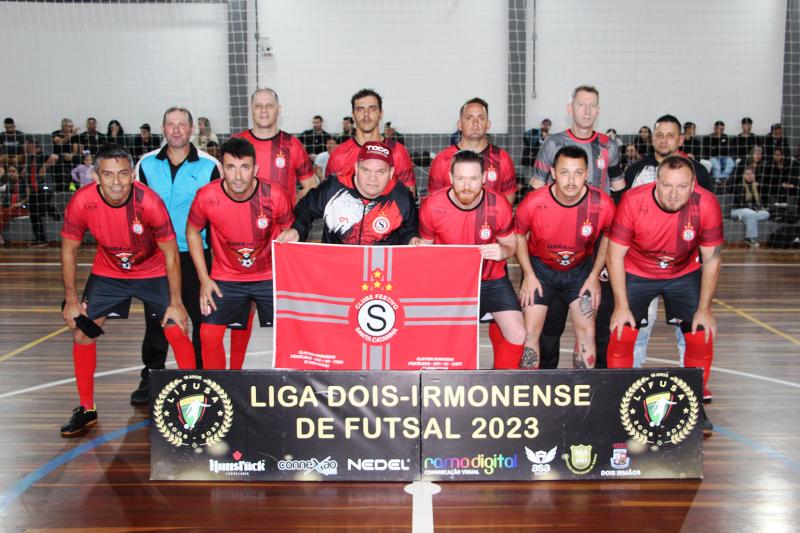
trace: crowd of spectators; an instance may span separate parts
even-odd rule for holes
[[[160,147],[162,140],[147,123],[140,125],[138,134],[128,135],[118,120],[110,120],[103,134],[94,116],[88,118],[80,131],[70,118],[62,119],[60,128],[49,134],[49,143],[37,142],[37,136],[26,135],[18,129],[14,119],[7,116],[0,139],[0,247],[3,242],[2,231],[11,219],[21,216],[30,216],[34,235],[33,245],[39,246],[46,241],[42,222],[47,215],[56,218],[59,214],[52,201],[53,193],[68,193],[93,182],[92,156],[102,144],[113,143],[128,147],[136,159]],[[780,123],[773,124],[765,136],[753,133],[753,119],[746,117],[741,120],[741,132],[730,136],[723,121],[715,121],[712,134],[698,137],[696,123],[683,123],[683,142],[680,150],[685,155],[706,165],[714,181],[715,194],[728,196],[730,216],[747,224],[745,242],[753,246],[758,244],[757,222],[765,219],[792,224],[799,222],[798,203],[800,196],[800,162],[792,157]],[[323,116],[317,115],[312,118],[312,127],[297,135],[314,164],[317,179],[324,179],[328,155],[334,148],[354,136],[353,118],[349,115],[342,118],[341,132],[330,133],[325,130]],[[618,135],[615,129],[608,129],[605,134],[620,147],[622,169],[646,157],[653,152],[652,129],[644,124],[635,135]],[[520,182],[525,183],[541,146],[550,134],[552,122],[546,118],[537,127],[525,131],[519,170]],[[214,156],[221,142],[207,117],[199,117],[192,144]],[[385,122],[383,136],[405,144],[405,137],[389,122]]]

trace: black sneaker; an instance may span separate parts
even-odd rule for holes
[[[130,399],[130,403],[133,405],[139,405],[141,406],[149,404],[150,387],[149,378],[149,373],[146,376],[142,378],[139,385],[137,389],[132,392]]]
[[[701,403],[700,422],[700,426],[703,432],[704,436],[712,434],[714,428],[713,424],[709,419],[706,414],[705,410]]]
[[[98,418],[96,410],[86,410],[82,405],[73,410],[73,413],[68,422],[61,427],[60,431],[61,437],[72,437],[80,435],[96,424]]]

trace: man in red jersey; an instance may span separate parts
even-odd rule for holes
[[[294,136],[279,129],[278,122],[282,110],[277,93],[269,88],[257,88],[251,96],[252,129],[238,133],[234,136],[246,139],[255,147],[257,164],[259,169],[258,178],[268,183],[277,185],[283,188],[292,206],[317,184],[312,164],[302,143]],[[299,181],[302,189],[296,193],[297,181]]]
[[[352,138],[345,140],[331,153],[326,170],[326,175],[334,175],[341,181],[346,182],[353,176],[355,164],[361,147],[368,141],[382,142],[391,149],[394,168],[394,176],[396,180],[404,184],[415,195],[415,178],[412,161],[404,145],[393,139],[384,139],[379,126],[383,115],[381,95],[371,89],[362,89],[351,97],[352,114],[355,121],[355,134]]]
[[[451,160],[450,180],[452,187],[441,189],[427,198],[421,207],[419,231],[422,238],[413,238],[410,244],[446,244],[479,245],[483,263],[480,293],[480,316],[491,312],[494,321],[489,328],[490,339],[493,345],[495,369],[520,369],[525,331],[522,316],[517,298],[506,272],[506,259],[513,256],[517,245],[513,230],[513,213],[511,204],[501,195],[484,187],[486,178],[483,156],[474,151],[464,150],[455,153]]]
[[[579,369],[594,368],[596,361],[595,330],[595,314],[601,300],[599,273],[604,269],[607,246],[606,235],[610,229],[614,214],[614,205],[610,196],[598,189],[588,185],[588,158],[584,150],[574,145],[565,145],[556,152],[552,171],[553,184],[530,192],[520,204],[516,212],[515,224],[518,241],[517,255],[523,274],[523,279],[519,294],[524,313],[527,336],[523,361],[533,368],[538,368],[540,363],[539,341],[548,309],[556,297],[568,303],[576,338],[573,354],[573,367]],[[597,252],[593,259],[595,243],[599,241]]]
[[[173,348],[179,368],[191,369],[195,366],[193,345],[186,335],[187,313],[181,301],[181,280],[178,249],[169,216],[163,203],[156,193],[134,180],[132,156],[126,149],[116,145],[106,145],[95,154],[95,169],[99,179],[99,185],[85,187],[76,192],[66,208],[62,232],[62,269],[65,297],[62,317],[73,333],[73,360],[80,403],[67,423],[60,428],[63,437],[76,436],[97,423],[97,414],[94,402],[94,374],[96,366],[96,336],[103,332],[99,328],[109,316],[127,318],[132,297],[137,297],[159,316],[167,340]],[[78,252],[86,230],[91,232],[97,242],[97,250],[82,299],[78,297],[76,280]]]
[[[198,191],[190,212],[187,227],[187,239],[201,284],[199,305],[204,316],[201,331],[204,369],[224,369],[226,356],[223,341],[226,325],[241,324],[248,320],[252,301],[258,310],[261,327],[272,326],[273,312],[271,241],[293,223],[292,205],[281,187],[256,178],[259,169],[254,148],[246,139],[233,137],[221,146],[223,178],[207,185]],[[201,231],[208,226],[211,230],[210,237],[213,254],[212,279],[205,265]],[[242,369],[246,345],[237,353],[231,353],[230,369]]]
[[[450,167],[454,154],[460,150],[470,150],[480,154],[483,158],[485,171],[485,188],[503,196],[513,205],[517,188],[516,177],[513,161],[510,156],[505,150],[490,143],[487,133],[491,125],[488,116],[488,103],[480,98],[473,98],[465,103],[461,108],[458,123],[458,129],[461,133],[460,139],[457,144],[449,146],[437,154],[430,167],[428,185],[428,193],[432,194],[440,189],[450,187]]]
[[[611,335],[608,350],[608,368],[631,368],[633,363],[633,351],[639,327],[648,325],[648,305],[657,295],[663,298],[668,322],[679,324],[686,340],[685,367],[703,367],[704,388],[707,383],[713,357],[713,344],[717,331],[716,320],[711,310],[712,299],[717,285],[721,263],[721,250],[724,239],[720,206],[713,193],[696,186],[695,172],[691,162],[682,156],[672,155],[662,160],[658,167],[656,181],[627,191],[620,202],[611,231],[608,255],[608,268],[615,300],[615,308],[610,321]],[[703,430],[710,431],[713,427],[703,411]],[[699,255],[703,262],[701,269]]]

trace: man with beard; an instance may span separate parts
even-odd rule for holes
[[[522,369],[523,343],[525,339],[525,330],[519,304],[506,271],[506,259],[513,256],[517,245],[514,233],[512,206],[502,195],[486,187],[486,156],[470,150],[459,150],[450,157],[449,181],[451,186],[433,193],[423,203],[420,213],[420,239],[412,239],[412,244],[478,245],[483,259],[479,317],[489,313],[494,320],[489,327],[489,335],[493,348],[495,369]]]

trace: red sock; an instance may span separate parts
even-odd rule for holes
[[[96,343],[86,344],[73,343],[73,355],[74,369],[79,397],[81,405],[87,410],[94,410],[94,375],[96,367]]]
[[[196,365],[195,360],[195,354],[193,344],[186,334],[181,331],[180,328],[174,325],[170,325],[164,328],[164,334],[173,351],[179,369],[194,369]]]
[[[502,332],[500,328],[495,321],[489,323],[488,332],[489,338],[494,350],[496,351],[498,344],[502,342],[503,338]]]
[[[226,367],[226,355],[223,342],[226,326],[221,325],[202,323],[200,333],[202,350],[203,368],[211,370],[224,370]]]
[[[251,336],[253,323],[255,312],[251,310],[246,329],[239,330],[235,329],[231,330],[230,343],[230,369],[235,370],[241,370],[245,357],[248,344]]]
[[[509,369],[516,370],[520,369],[520,363],[524,348],[524,344],[512,344],[505,339],[499,326],[494,322],[489,325],[489,335],[492,342],[494,354],[494,369]]]
[[[633,364],[634,347],[639,331],[624,324],[622,331],[621,339],[617,340],[617,330],[612,331],[610,337],[607,349],[607,368],[632,368]]]
[[[686,349],[684,357],[684,367],[688,368],[699,367],[703,369],[703,387],[706,388],[710,376],[711,366],[713,358],[713,348],[714,344],[713,337],[710,336],[708,343],[705,342],[705,331],[698,331],[695,333],[684,333],[686,344]]]

